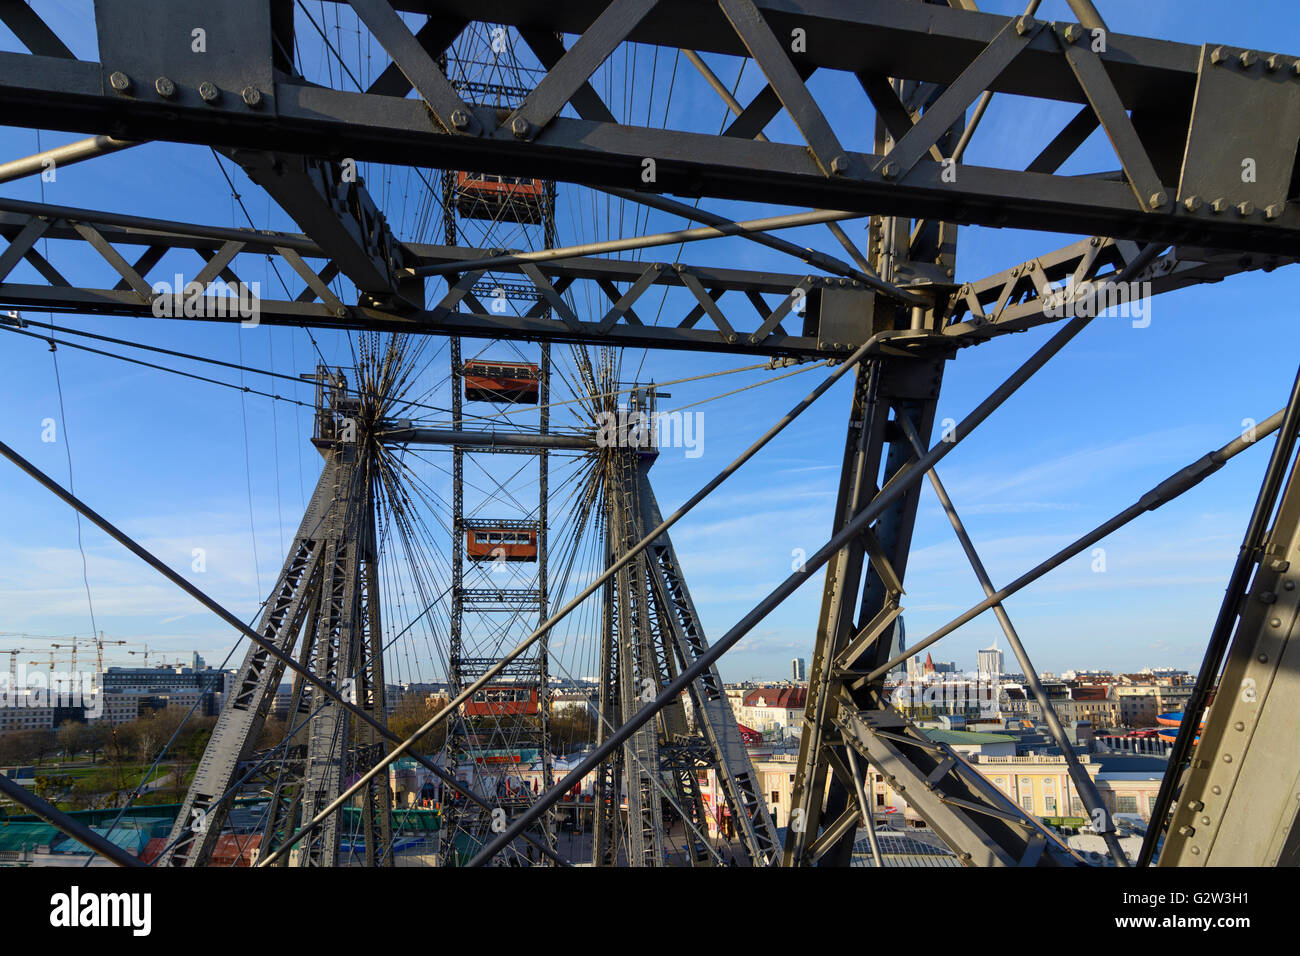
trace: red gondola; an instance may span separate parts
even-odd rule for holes
[[[463,369],[465,396],[466,400],[518,404],[534,404],[538,403],[540,371],[536,364],[473,360],[465,363]]]
[[[547,199],[545,183],[537,178],[509,176],[458,171],[456,175],[455,199],[457,211],[465,218],[470,218],[518,222],[537,225],[543,221]]]
[[[536,686],[488,685],[477,692],[463,705],[465,717],[498,716],[536,716],[539,710],[538,703],[538,691]]]
[[[479,526],[466,528],[466,557],[472,561],[496,561],[525,562],[536,561],[538,556],[537,530],[528,528],[488,528]]]

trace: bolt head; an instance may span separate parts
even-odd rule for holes
[[[1220,46],[1215,48],[1210,52],[1209,57],[1211,64],[1218,66],[1223,64],[1227,58],[1227,54],[1223,47]]]
[[[1149,198],[1149,205],[1154,209],[1158,209],[1164,206],[1168,201],[1168,196],[1166,192],[1162,190],[1152,194]]]
[[[199,84],[198,91],[200,96],[203,101],[209,103],[214,103],[220,98],[220,92],[216,85],[207,80]]]
[[[1248,69],[1252,67],[1258,59],[1257,55],[1253,51],[1245,50],[1240,55],[1238,59],[1242,67]]]
[[[512,120],[511,127],[512,134],[517,138],[525,138],[529,133],[531,126],[528,120],[521,116],[517,116]]]
[[[165,76],[161,76],[156,79],[154,86],[158,95],[166,99],[170,99],[176,95],[176,87],[173,81]]]
[[[1199,196],[1192,194],[1185,198],[1183,203],[1184,207],[1188,212],[1195,213],[1199,211],[1202,205],[1202,201]]]
[[[1243,217],[1248,217],[1253,214],[1255,208],[1253,202],[1247,200],[1238,204],[1236,208],[1239,215]]]
[[[1275,72],[1285,66],[1286,59],[1276,54],[1272,54],[1265,61],[1266,69],[1270,72]]]
[[[894,179],[898,174],[898,165],[891,161],[886,161],[881,168],[881,173],[884,178],[888,180]]]
[[[126,93],[130,91],[132,83],[129,77],[124,73],[120,71],[114,71],[109,77],[110,86],[116,91],[120,93]]]
[[[251,108],[259,108],[262,103],[262,93],[257,87],[251,86],[247,86],[242,91],[241,96],[245,104]]]
[[[1028,14],[1019,16],[1016,22],[1016,30],[1018,35],[1023,36],[1033,30],[1036,25],[1035,19]]]
[[[1217,214],[1222,213],[1227,209],[1229,205],[1226,199],[1222,197],[1220,197],[1213,200],[1210,207],[1213,212]]]
[[[1081,27],[1077,24],[1070,23],[1064,26],[1061,31],[1061,35],[1067,42],[1072,44],[1078,41],[1082,34]]]
[[[1285,203],[1274,203],[1267,206],[1264,211],[1267,219],[1272,220],[1279,218],[1285,210]]]
[[[833,174],[842,175],[848,171],[849,165],[849,158],[845,155],[841,154],[833,158],[831,162],[831,171]]]

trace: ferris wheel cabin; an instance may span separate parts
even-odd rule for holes
[[[536,716],[539,712],[539,694],[537,685],[489,685],[482,688],[470,697],[463,705],[463,711],[466,717]]]
[[[465,548],[466,558],[471,561],[490,562],[501,560],[512,562],[535,562],[538,558],[538,534],[536,522],[474,520],[465,522]]]
[[[465,362],[463,371],[465,399],[469,401],[482,401],[509,404],[536,404],[539,399],[540,370],[537,364],[476,360]]]
[[[495,222],[516,222],[537,225],[543,222],[547,206],[547,189],[543,180],[533,178],[459,171],[456,173],[455,198],[457,212],[464,218],[489,220]]]

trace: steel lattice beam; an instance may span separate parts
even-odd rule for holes
[[[847,8],[830,0],[763,0],[728,11],[678,0],[642,4],[586,2],[540,7],[517,0],[430,0],[397,5],[456,22],[473,19],[576,34],[580,39],[554,65],[528,102],[508,118],[423,88],[429,101],[306,86],[274,66],[271,7],[265,0],[231,1],[209,28],[209,42],[230,49],[219,73],[182,55],[188,47],[169,32],[188,31],[200,0],[172,1],[142,17],[137,4],[100,3],[98,21],[102,64],[33,54],[0,53],[0,102],[11,122],[136,139],[158,139],[419,165],[436,155],[444,165],[610,186],[764,201],[776,193],[784,202],[816,207],[1300,255],[1300,213],[1288,195],[1300,132],[1300,84],[1291,57],[1212,45],[1202,47],[1110,33],[1104,52],[1093,53],[1079,25],[1029,22],[1010,31],[1005,17],[927,4],[872,0]],[[572,98],[589,94],[589,75],[621,40],[677,47],[686,21],[694,49],[743,56],[753,44],[775,92],[813,143],[755,141],[765,120],[737,135],[721,136],[569,118],[559,112]],[[926,155],[941,129],[987,89],[1086,105],[1106,130],[1124,174],[1117,179],[963,166],[956,182],[946,181],[944,164]],[[946,85],[950,94],[931,124],[918,124],[895,143],[896,155],[845,151],[821,158],[835,140],[830,120],[815,120],[800,70],[772,53],[766,34],[786,38],[803,29],[809,42],[795,58],[806,68]],[[387,28],[377,37],[409,76],[427,76],[431,55]],[[1225,138],[1259,165],[1255,181],[1242,182],[1239,158],[1221,149]],[[640,182],[644,158],[657,161],[655,183]],[[372,29],[387,15],[374,3],[363,6]],[[154,89],[159,75],[174,82],[170,97]]]

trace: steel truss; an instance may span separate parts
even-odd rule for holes
[[[698,780],[711,770],[731,816],[736,838],[751,865],[766,866],[776,861],[776,831],[716,668],[710,666],[686,687],[697,730],[689,729],[682,694],[671,700],[654,721],[645,723],[596,774],[593,864],[615,865],[622,845],[630,866],[661,866],[665,859],[664,796],[669,793],[686,829],[687,855],[693,866],[709,863],[698,837],[710,832]],[[610,567],[626,559],[604,591],[599,744],[708,651],[709,646],[667,532],[649,537],[649,546],[633,554],[633,549],[664,524],[648,476],[657,451],[612,447],[604,457],[604,509]],[[653,389],[638,389],[629,408],[654,413]]]
[[[345,432],[344,421],[354,421],[356,399],[346,398],[346,381],[320,368],[317,387],[322,396],[314,441],[325,459],[324,468],[257,628],[285,656],[293,655],[327,686],[347,688],[344,697],[381,723],[386,720],[374,518],[374,464],[359,455],[356,431]],[[281,849],[300,819],[309,820],[338,797],[346,778],[374,766],[387,748],[368,726],[357,725],[338,702],[297,674],[292,689],[288,726],[298,729],[286,743],[274,779],[259,853]],[[278,691],[285,667],[262,646],[250,645],[182,805],[160,866],[207,866],[239,787],[241,763],[249,761]],[[370,866],[392,864],[391,797],[386,774],[372,781],[361,797],[365,863]],[[335,866],[339,861],[341,837],[338,815],[331,815],[281,860],[299,866]]]
[[[392,64],[361,94],[308,83],[295,72],[289,0],[99,0],[96,21],[101,62],[80,61],[26,5],[2,4],[0,16],[31,53],[0,53],[0,98],[10,122],[112,137],[71,151],[81,157],[151,139],[210,144],[240,164],[297,222],[304,236],[228,230],[7,201],[0,204],[0,304],[134,317],[155,314],[151,273],[173,248],[199,254],[199,284],[238,281],[239,256],[268,254],[288,263],[304,285],[296,300],[261,302],[262,322],[837,358],[856,376],[832,538],[715,644],[705,645],[665,534],[670,526],[809,405],[823,386],[664,523],[629,459],[609,474],[610,565],[599,579],[460,692],[421,734],[536,643],[586,595],[607,589],[604,716],[618,729],[479,852],[480,865],[522,835],[588,772],[600,771],[606,832],[616,827],[620,772],[629,780],[629,845],[637,863],[662,859],[658,801],[665,772],[683,807],[697,807],[687,768],[709,758],[744,771],[726,743],[722,709],[707,700],[716,660],[823,564],[827,570],[785,865],[846,864],[857,826],[872,827],[860,760],[883,773],[970,864],[1067,865],[1080,861],[951,753],[886,708],[881,681],[899,663],[989,608],[1012,636],[1001,601],[1122,524],[1180,494],[1251,444],[1240,438],[1173,475],[1121,513],[1007,586],[993,590],[949,502],[949,512],[987,598],[907,650],[892,645],[920,483],[940,460],[1090,321],[1077,315],[943,440],[927,449],[944,364],[959,347],[1057,320],[1057,283],[1148,282],[1154,294],[1300,258],[1300,216],[1293,187],[1300,134],[1300,60],[1210,43],[1200,47],[1110,33],[1088,1],[1070,0],[1078,24],[982,14],[959,4],[816,0],[586,0],[542,6],[522,0],[348,0]],[[649,207],[686,209],[654,193],[784,202],[826,211],[790,224],[872,215],[866,256],[839,234],[853,265],[813,252],[798,257],[829,275],[773,274],[588,258],[626,243],[534,260],[507,251],[413,245],[394,237],[363,185],[338,176],[340,158],[425,166],[430,156],[456,168],[559,179],[642,197]],[[1243,695],[1216,708],[1186,774],[1166,783],[1163,804],[1179,799],[1162,863],[1294,859],[1294,713],[1286,706],[1288,561],[1297,537],[1293,479],[1266,542],[1258,508],[1259,546],[1243,552],[1243,575],[1263,560],[1244,610],[1226,605],[1221,625],[1241,621],[1221,686]],[[265,699],[264,675],[287,665],[318,690],[322,709],[341,702],[335,682],[350,672],[382,683],[377,654],[363,658],[374,590],[362,569],[374,530],[326,523],[332,536],[291,555],[257,632],[239,685],[249,716],[204,759],[206,796],[219,808]],[[701,53],[752,58],[768,83],[720,136],[620,123],[590,81],[621,43],[679,48],[690,21],[688,60]],[[513,25],[546,74],[508,111],[471,104],[438,66],[438,59],[472,22]],[[959,162],[990,96],[1007,93],[1066,104],[1077,111],[1025,169],[992,169]],[[307,837],[300,864],[331,861],[331,808],[375,783],[406,740],[343,791],[329,754],[345,715],[372,731],[377,726],[350,702],[307,734],[301,824],[271,856]],[[953,281],[957,222],[1098,235],[973,283]],[[878,119],[873,152],[849,151],[806,84],[820,70],[859,86]],[[86,288],[35,250],[47,238],[91,245],[122,279],[111,289]],[[538,306],[522,317],[497,317],[475,297],[487,272],[509,272]],[[696,303],[676,325],[648,326],[633,308],[647,289],[664,284],[688,289]],[[1094,129],[1104,130],[1118,170],[1081,177],[1058,172]],[[674,751],[672,731],[683,691],[722,730]],[[199,12],[226,56],[200,69],[181,40]],[[738,224],[701,211],[706,229],[797,252],[768,234],[782,223]],[[584,320],[564,304],[565,289],[593,281],[610,308]],[[760,795],[745,843],[756,863],[774,859]],[[286,622],[328,635],[300,663],[287,660]],[[763,132],[784,109],[803,142],[769,142]],[[0,451],[99,524],[99,517],[1,444]],[[1267,420],[1290,455],[1296,424],[1294,413]],[[357,302],[347,305],[328,288],[337,275],[353,283]],[[733,808],[754,806],[732,772]],[[792,299],[807,296],[802,328],[793,329]],[[1264,814],[1274,827],[1267,836],[1243,837]],[[327,458],[326,476],[337,486],[345,469]],[[428,16],[414,33],[398,11]],[[337,490],[312,507],[339,509]],[[1241,157],[1254,159],[1256,176],[1241,176]],[[433,277],[447,277],[426,309]],[[743,323],[731,305],[747,298]]]
[[[101,62],[78,61],[36,16],[7,11],[5,21],[32,53],[0,55],[0,103],[15,124],[102,133],[129,140],[168,139],[221,146],[418,165],[437,155],[453,167],[628,188],[641,185],[642,159],[656,159],[655,191],[766,201],[775,192],[791,204],[953,221],[1198,243],[1236,249],[1300,254],[1300,216],[1288,194],[1300,131],[1300,84],[1292,56],[1213,44],[1196,46],[1108,33],[1104,51],[1093,52],[1093,27],[1000,16],[933,4],[867,0],[848,8],[831,0],[721,0],[715,8],[681,0],[590,0],[539,7],[524,0],[352,0],[348,3],[394,63],[365,94],[302,83],[280,51],[292,49],[292,3],[233,0],[216,11],[201,0],[151,0],[146,12],[137,0],[107,0],[96,7]],[[622,42],[679,47],[686,22],[693,51],[754,58],[769,82],[721,137],[618,124],[587,80]],[[985,90],[1076,104],[1080,110],[1024,171],[965,166],[953,182],[934,146]],[[467,102],[437,67],[437,58],[471,20],[515,26],[549,72],[508,116]],[[892,150],[867,153],[846,149],[805,83],[819,69],[860,87],[895,137]],[[1122,176],[1070,177],[1055,172],[1098,125],[1111,141]],[[888,76],[943,90],[923,119],[912,116],[914,104],[888,93]],[[224,51],[220,67],[188,57],[190,27],[201,12],[211,43]],[[805,142],[788,144],[754,139],[783,106],[794,119]],[[1256,182],[1242,183],[1240,157],[1218,149],[1225,139],[1259,162]],[[395,10],[429,14],[429,24],[414,35]],[[580,37],[568,50],[554,40],[556,31]],[[789,40],[798,29],[806,41],[796,53]],[[568,105],[582,118],[560,116]]]
[[[534,614],[539,624],[546,619],[548,607],[551,346],[543,341],[538,362],[538,411],[536,432],[514,446],[452,444],[452,576],[448,684],[453,697],[484,674],[495,661],[466,654],[466,639],[472,648],[483,636],[484,613],[509,613],[507,627]],[[464,506],[465,454],[498,451],[536,456],[538,499],[535,523],[537,542],[535,588],[497,588],[465,587],[465,532],[471,525]],[[469,763],[475,784],[495,807],[491,815],[470,804],[452,803],[443,808],[442,821],[452,835],[463,831],[475,844],[503,824],[497,808],[509,813],[529,803],[531,793],[510,792],[508,777],[495,777],[474,756],[485,749],[535,749],[540,757],[542,788],[548,791],[554,783],[550,732],[549,643],[544,639],[528,659],[515,661],[508,670],[513,685],[529,689],[539,702],[536,715],[497,715],[476,719],[462,712],[449,727],[446,752],[454,764]],[[506,299],[529,304],[531,314],[548,320],[552,306],[544,290],[546,283],[513,282],[503,287],[485,269],[465,272],[437,308],[446,314],[459,312],[463,299],[485,312],[476,295],[489,288]],[[453,82],[458,91],[487,102],[495,96],[514,100],[523,93],[516,88],[476,80],[473,48],[461,55],[454,45],[439,63],[446,74],[448,57],[460,59],[460,77]],[[469,210],[458,208],[456,170],[445,169],[442,174],[443,235],[449,249],[456,248],[462,233],[456,218],[484,214],[483,204],[475,198]],[[462,432],[466,396],[462,338],[454,334],[450,341],[452,427]],[[541,208],[531,223],[544,249],[555,245],[555,184],[544,183]],[[382,3],[357,9],[370,23],[385,22],[393,33],[403,32],[400,22]],[[556,844],[554,813],[541,819],[534,837],[554,851]],[[518,202],[507,198],[502,208],[518,210]],[[466,635],[466,613],[471,615],[470,633]],[[552,290],[548,297],[562,302]]]

